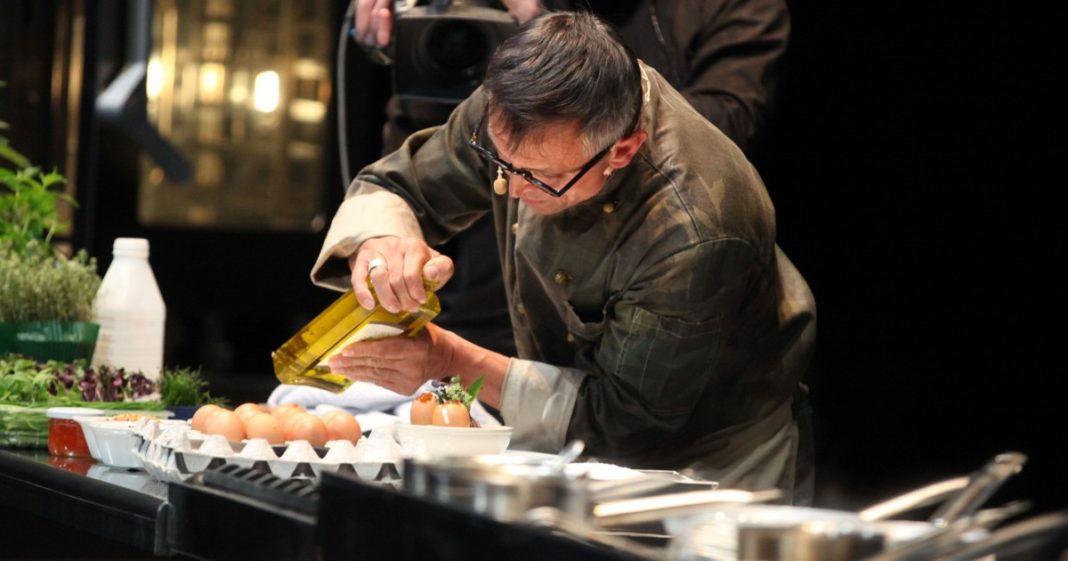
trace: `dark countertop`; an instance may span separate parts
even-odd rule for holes
[[[119,559],[82,544],[74,534],[100,542],[123,544],[137,560],[157,556],[189,557],[206,560],[255,558],[276,560],[341,559],[356,551],[364,559],[428,559],[423,553],[434,550],[442,560],[458,558],[492,558],[536,559],[549,558],[569,559],[634,560],[632,556],[565,539],[541,529],[502,523],[464,510],[405,495],[390,487],[358,481],[353,474],[325,475],[321,486],[300,479],[280,480],[264,472],[223,466],[197,475],[183,483],[156,482],[144,471],[109,468],[90,459],[76,460],[53,457],[43,450],[0,449],[0,509],[6,517],[5,531],[30,519],[45,524],[46,531],[10,532],[10,539],[32,558],[67,558],[48,553],[53,542],[69,542],[66,551],[79,559]],[[455,557],[448,552],[465,551],[463,557]]]
[[[90,460],[52,457],[44,450],[0,449],[0,508],[14,509],[157,555],[169,555],[168,539],[173,527],[173,509],[168,501],[166,484],[153,480],[143,472],[110,468]]]

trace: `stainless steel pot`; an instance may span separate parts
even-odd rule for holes
[[[904,494],[859,512],[767,505],[723,506],[694,517],[667,519],[668,531],[676,536],[670,556],[677,561],[711,560],[716,561],[852,561],[876,557],[890,561],[921,559],[930,552],[947,551],[962,544],[982,538],[991,525],[1019,512],[1019,505],[977,512],[978,507],[1010,476],[1018,472],[1027,457],[1011,452],[999,455],[971,475],[938,482]],[[940,503],[939,507],[929,521],[886,520],[910,510]]]
[[[583,519],[588,515],[590,500],[586,476],[571,476],[557,465],[504,456],[475,456],[471,457],[441,458],[431,461],[408,459],[404,460],[403,490],[416,496],[468,509],[495,519],[508,522],[520,521],[528,511],[540,507],[554,507],[569,516]]]
[[[853,561],[867,557],[883,550],[887,538],[884,533],[868,524],[851,521],[808,521],[786,529],[758,525],[739,525],[737,537],[737,560]]]
[[[557,456],[526,456],[498,455],[428,459],[409,458],[404,461],[403,490],[414,495],[447,504],[463,507],[499,520],[511,522],[523,520],[526,513],[538,509],[552,509],[562,517],[594,527],[595,509],[602,505],[618,507],[608,517],[642,516],[643,512],[634,512],[652,508],[643,504],[631,504],[625,498],[656,492],[669,487],[683,485],[677,478],[649,474],[623,480],[595,481],[585,475],[586,471],[571,471],[565,468],[583,451],[582,441],[573,441]],[[689,479],[693,488],[708,489],[715,487],[715,482],[701,482]],[[735,491],[729,500],[737,502],[739,494],[756,496],[744,491]],[[718,496],[700,499],[705,503],[726,500]],[[672,495],[686,498],[691,494]],[[657,519],[663,516],[654,512]]]
[[[852,561],[875,554],[891,544],[903,543],[920,537],[936,529],[931,523],[907,521],[864,521],[855,512],[777,505],[725,505],[696,518],[666,521],[670,532],[677,537],[672,541],[670,557],[679,561],[713,560],[724,561],[762,560],[767,561],[798,561],[816,559]]]

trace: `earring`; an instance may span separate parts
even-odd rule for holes
[[[498,195],[503,195],[507,194],[508,190],[508,183],[504,176],[504,173],[501,167],[497,167],[497,178],[493,182],[493,191]]]
[[[606,167],[602,175],[606,178],[610,177],[615,170],[616,169],[610,166]]]

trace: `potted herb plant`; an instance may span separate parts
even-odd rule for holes
[[[53,235],[67,226],[60,221],[57,202],[64,199],[73,205],[74,201],[55,188],[66,181],[57,171],[44,172],[11,146],[5,137],[0,136],[0,353],[14,352],[40,360],[60,360],[91,359],[100,326],[91,322],[93,301],[101,281],[95,261],[82,251],[69,258],[57,252],[52,243]],[[7,125],[0,120],[0,130],[7,130]]]

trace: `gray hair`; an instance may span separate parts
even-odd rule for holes
[[[609,25],[588,12],[555,12],[536,18],[502,43],[489,62],[484,84],[491,101],[491,109],[514,149],[525,140],[537,139],[548,123],[564,121],[577,122],[582,135],[584,148],[588,156],[592,156],[627,134],[641,107],[641,80],[636,60]]]

